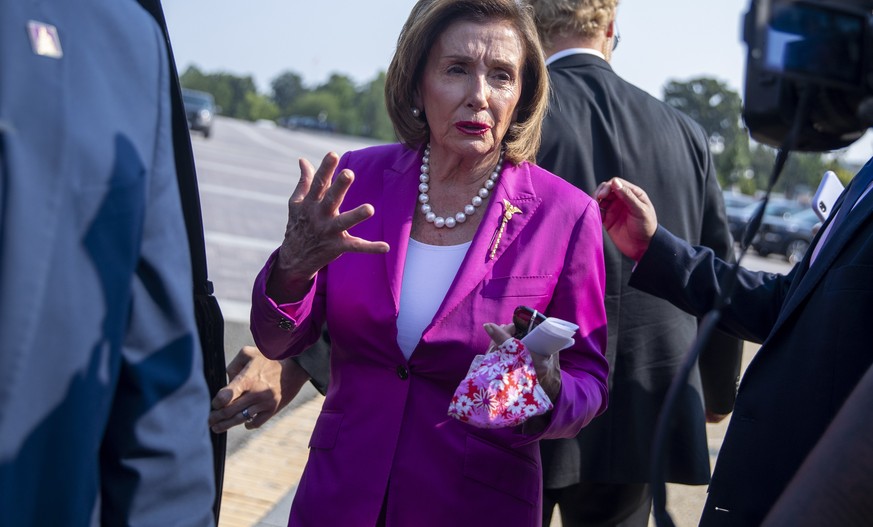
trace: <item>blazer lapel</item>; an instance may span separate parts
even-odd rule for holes
[[[424,335],[443,320],[467,298],[491,271],[494,265],[502,256],[535,214],[542,200],[535,195],[531,181],[528,164],[506,167],[483,214],[483,219],[473,239],[470,247],[446,296],[430,325],[424,330]],[[504,199],[522,211],[507,221],[493,258],[491,254],[504,216]]]
[[[830,233],[828,238],[818,254],[814,263],[810,267],[809,262],[813,251],[809,250],[801,264],[806,272],[799,273],[788,293],[786,303],[774,325],[771,335],[775,332],[813,290],[854,235],[873,213],[873,191],[860,201],[841,225],[838,230]],[[820,243],[821,237],[825,229],[824,224],[816,237],[814,243]]]
[[[398,159],[392,167],[384,171],[382,192],[378,209],[383,213],[383,240],[389,244],[390,250],[385,258],[386,274],[393,299],[395,312],[399,309],[400,290],[411,230],[413,215],[417,209],[418,177],[418,161],[421,152],[410,150]]]

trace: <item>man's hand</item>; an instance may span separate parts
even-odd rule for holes
[[[599,202],[603,224],[610,238],[624,255],[638,262],[646,251],[657,229],[658,224],[655,210],[646,193],[639,187],[619,178],[613,178],[600,184],[595,191],[595,199]]]
[[[227,370],[230,382],[218,392],[212,402],[213,411],[209,415],[209,424],[213,432],[220,433],[243,423],[248,430],[260,427],[294,398],[309,379],[308,374],[291,358],[278,361],[270,360],[263,356],[257,348],[246,345],[228,365]]]

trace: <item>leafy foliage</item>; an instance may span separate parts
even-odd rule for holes
[[[387,141],[395,140],[393,129],[387,114],[384,101],[385,73],[380,73],[370,82],[358,87],[348,76],[336,73],[332,74],[325,83],[311,88],[304,85],[302,77],[297,73],[289,71],[281,73],[270,84],[272,92],[268,95],[259,94],[251,76],[238,76],[227,73],[204,73],[195,66],[189,66],[179,79],[184,87],[212,93],[223,115],[246,120],[270,119],[282,123],[291,121],[302,122],[309,118],[308,122],[318,122],[322,129],[345,134],[365,136]]]
[[[683,112],[701,125],[707,133],[717,173],[723,186],[735,182],[749,162],[749,141],[740,119],[742,104],[739,95],[722,82],[711,78],[696,78],[686,82],[670,81],[664,89],[664,101],[671,106]]]
[[[664,89],[663,101],[688,115],[703,127],[708,136],[719,180],[723,188],[732,188],[748,194],[767,188],[775,160],[776,151],[767,146],[751,142],[741,120],[742,102],[739,94],[720,81],[711,78],[701,77],[682,82],[671,80]],[[801,153],[793,152],[790,156],[774,190],[790,197],[814,192],[826,170],[834,170],[845,184],[852,175],[851,171],[841,166],[838,157],[813,153]]]
[[[182,86],[212,93],[223,115],[246,120],[270,119],[281,123],[316,123],[320,130],[369,137],[388,142],[397,140],[386,110],[384,98],[385,73],[381,72],[369,82],[358,87],[347,75],[334,73],[322,84],[307,88],[298,72],[286,71],[274,78],[270,84],[271,94],[259,94],[251,76],[239,76],[224,72],[206,73],[191,65],[181,77]],[[723,188],[732,188],[748,194],[766,188],[775,157],[774,149],[750,141],[741,119],[742,103],[739,94],[717,79],[702,77],[683,82],[672,80],[664,88],[663,98],[666,103],[683,112],[700,124],[707,134],[719,180]],[[793,153],[775,190],[790,195],[814,191],[825,170],[834,170],[845,184],[852,177],[853,171],[842,166],[837,156]]]

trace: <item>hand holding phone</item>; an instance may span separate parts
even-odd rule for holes
[[[518,306],[514,311],[512,320],[515,327],[514,337],[520,339],[524,337],[528,334],[539,324],[545,321],[547,317],[537,310],[524,306]]]

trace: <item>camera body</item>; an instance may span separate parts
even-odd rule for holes
[[[744,22],[744,39],[748,47],[743,117],[752,138],[759,142],[779,148],[793,125],[802,89],[811,90],[808,117],[802,124],[794,145],[793,150],[821,152],[845,147],[860,138],[873,122],[873,0],[752,0]]]

